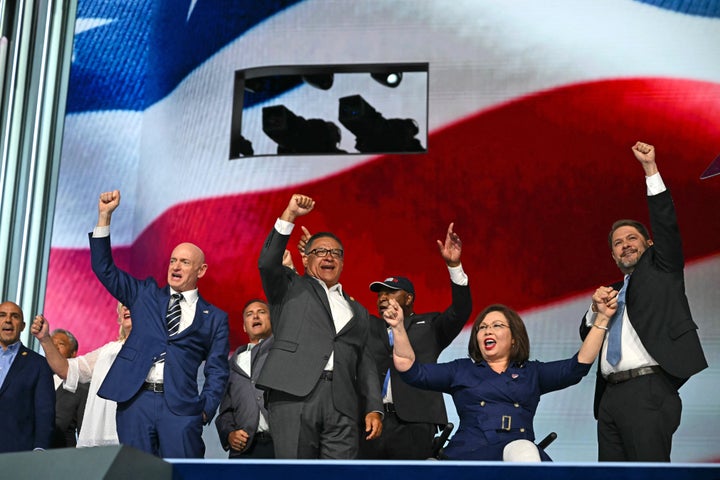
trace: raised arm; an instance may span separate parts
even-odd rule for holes
[[[308,214],[314,207],[315,203],[310,197],[299,194],[293,194],[287,206],[277,220],[274,227],[263,245],[258,262],[261,280],[266,297],[271,304],[278,304],[284,295],[290,283],[297,275],[286,268],[283,262],[288,241],[294,225],[296,218]],[[275,318],[271,322],[276,323]]]
[[[295,223],[296,218],[307,214],[312,211],[315,205],[315,201],[311,197],[300,194],[294,194],[289,201],[288,205],[279,218],[290,223]]]
[[[113,212],[120,204],[120,190],[113,190],[115,191],[101,193],[98,202],[98,218],[97,225],[98,227],[109,226],[111,222],[111,217]]]
[[[445,240],[444,242],[437,240],[437,242],[441,255],[449,267],[456,267],[460,265],[460,259],[462,248],[462,243],[458,235],[453,231],[454,223],[451,223],[448,228]]]
[[[655,161],[655,150],[653,145],[641,142],[637,142],[632,148],[633,153],[638,161],[640,162],[645,172],[645,177],[649,177],[659,172]]]
[[[400,372],[404,372],[410,369],[415,361],[415,353],[412,347],[404,327],[404,316],[401,306],[393,299],[389,299],[389,307],[383,311],[383,317],[387,324],[392,328],[393,340],[393,359],[396,369]]]
[[[592,298],[593,306],[597,311],[597,314],[591,328],[590,328],[578,353],[578,359],[579,363],[588,364],[593,364],[599,353],[602,346],[603,340],[608,329],[610,320],[617,309],[617,297],[618,293],[616,290],[602,286],[597,289]]]
[[[53,372],[63,379],[67,379],[68,367],[68,361],[58,350],[54,344],[49,333],[49,324],[43,315],[37,315],[34,319],[30,329],[33,336],[38,339],[44,351],[47,362]]]

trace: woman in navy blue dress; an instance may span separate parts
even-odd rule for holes
[[[384,313],[385,320],[392,328],[394,339],[394,364],[405,382],[415,387],[447,393],[452,396],[460,421],[459,428],[443,452],[443,458],[454,460],[479,460],[550,461],[548,455],[534,444],[533,419],[542,394],[562,389],[577,383],[588,373],[600,350],[609,321],[617,307],[617,292],[600,288],[592,297],[599,310],[595,324],[578,352],[569,359],[550,362],[529,361],[530,343],[524,323],[515,311],[504,305],[490,305],[477,317],[472,327],[469,344],[469,358],[438,364],[422,364],[415,362],[415,355],[404,328],[402,310],[394,301]]]

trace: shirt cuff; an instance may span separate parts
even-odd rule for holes
[[[293,232],[294,224],[284,220],[278,218],[275,223],[274,227],[277,232],[283,235],[289,235]]]
[[[450,275],[451,281],[456,284],[462,286],[468,286],[468,277],[465,273],[463,269],[461,264],[455,267],[448,266],[448,270]]]
[[[592,327],[593,324],[597,315],[596,313],[592,311],[592,305],[588,310],[585,317],[585,323],[587,327]]]
[[[659,172],[646,178],[647,194],[649,196],[654,196],[666,191],[666,187],[661,177]]]
[[[94,227],[92,237],[95,238],[102,238],[110,236],[110,227],[109,225],[107,226],[98,226]]]

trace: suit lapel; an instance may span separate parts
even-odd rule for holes
[[[15,358],[12,363],[0,390],[0,396],[2,396],[9,387],[10,384],[13,377],[20,375],[24,371],[28,364],[27,359],[29,355],[29,351],[25,346],[21,344]]]
[[[325,309],[327,316],[329,322],[333,332],[335,331],[332,313],[327,295],[324,288],[320,285],[318,280],[309,275],[305,274],[306,278],[314,293]]]
[[[179,339],[191,334],[200,328],[200,327],[205,321],[209,314],[209,304],[199,295],[196,303],[195,312],[192,323],[185,329],[172,337],[174,339]],[[169,295],[168,300],[169,302]]]
[[[343,289],[343,296],[348,303],[352,311],[353,315],[347,323],[341,330],[338,335],[344,334],[354,327],[361,313],[359,304],[350,298]]]

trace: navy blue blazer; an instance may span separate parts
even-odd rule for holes
[[[164,380],[164,397],[171,411],[178,415],[200,415],[205,412],[208,424],[213,417],[222,397],[229,374],[227,356],[229,349],[228,315],[199,296],[197,303],[195,316],[190,326],[172,337],[168,335],[165,318],[170,297],[169,287],[160,288],[153,278],[140,280],[119,269],[113,262],[109,237],[95,238],[90,233],[90,244],[92,268],[99,280],[112,295],[131,310],[133,321],[132,333],[124,343],[98,392],[98,396],[121,403],[130,400],[140,389],[152,365],[165,351]],[[197,375],[200,364],[205,361],[204,374],[205,380],[202,390],[198,395]]]
[[[26,451],[38,448],[46,449],[50,448],[55,422],[55,394],[52,373],[45,358],[21,344],[19,350],[0,389],[0,453]]]
[[[592,365],[579,363],[576,354],[569,359],[550,362],[528,361],[521,365],[513,364],[502,374],[495,373],[485,362],[474,363],[470,358],[439,364],[422,364],[417,362],[406,372],[401,373],[402,379],[410,385],[451,394],[460,419],[459,428],[443,452],[450,460],[502,460],[504,446],[517,439],[535,440],[533,421],[541,395],[577,384],[589,371]],[[542,460],[550,460],[545,451],[540,450]]]

